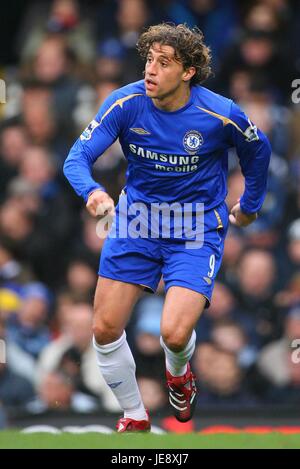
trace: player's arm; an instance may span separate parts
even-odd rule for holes
[[[106,193],[105,188],[93,179],[92,174],[92,167],[95,162],[117,138],[121,130],[121,111],[120,106],[113,106],[118,97],[113,92],[100,109],[98,113],[76,141],[72,147],[65,161],[63,169],[65,175],[77,194],[81,196],[85,200],[88,211],[94,216],[103,215],[114,210],[114,203],[110,196]]]
[[[267,190],[267,176],[271,153],[271,146],[266,136],[256,127],[236,104],[232,102],[230,116],[230,124],[226,126],[227,137],[231,145],[235,147],[238,155],[242,172],[245,179],[245,190],[238,202],[235,206],[231,208],[230,222],[238,226],[246,226],[253,222],[257,217],[260,209],[263,204]]]

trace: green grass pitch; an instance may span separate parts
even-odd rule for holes
[[[144,449],[148,448],[155,449],[186,449],[195,448],[212,449],[237,448],[252,449],[256,448],[265,449],[273,448],[277,449],[290,448],[300,448],[300,434],[284,435],[276,432],[267,434],[251,434],[247,433],[231,434],[218,434],[202,435],[198,433],[182,434],[166,434],[162,435],[150,434],[126,434],[122,435],[112,434],[109,435],[96,433],[76,434],[67,433],[55,434],[36,433],[32,434],[23,434],[18,431],[0,431],[0,449],[49,449],[61,448],[70,449],[92,448],[95,449]]]

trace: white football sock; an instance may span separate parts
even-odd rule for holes
[[[195,349],[196,335],[195,331],[193,330],[191,337],[187,345],[182,351],[178,352],[174,352],[169,349],[164,342],[162,337],[160,337],[160,342],[165,352],[166,362],[166,369],[170,372],[172,376],[182,376],[186,373],[187,369],[187,364],[191,358],[193,354]]]
[[[125,330],[121,337],[116,341],[112,343],[104,345],[99,345],[93,337],[93,344],[96,351],[98,365],[104,379],[114,394],[124,412],[124,417],[128,417],[137,420],[141,420],[148,419],[141,397],[138,387],[135,374],[136,368],[134,359],[126,339]]]

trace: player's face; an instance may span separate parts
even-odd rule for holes
[[[148,54],[145,69],[145,80],[146,94],[153,99],[162,99],[180,93],[181,89],[186,88],[186,83],[190,80],[194,73],[194,68],[185,71],[182,64],[175,59],[175,52],[173,47],[168,45],[162,45],[158,43],[154,43],[150,48]]]

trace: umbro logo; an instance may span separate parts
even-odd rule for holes
[[[211,285],[212,283],[212,279],[208,277],[203,277],[203,278],[208,285]]]
[[[122,381],[119,382],[109,383],[108,386],[113,389],[114,389],[119,386],[122,382]]]
[[[148,131],[142,128],[130,128],[131,131],[140,135],[150,135],[152,134]]]

